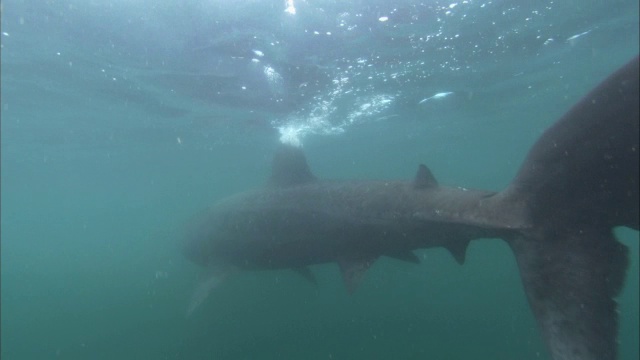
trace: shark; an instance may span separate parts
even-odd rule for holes
[[[441,185],[426,165],[419,165],[414,178],[402,181],[331,181],[318,179],[311,170],[301,148],[283,145],[275,154],[271,176],[264,187],[230,196],[198,214],[185,227],[183,251],[188,259],[206,269],[191,301],[188,312],[193,312],[222,281],[237,271],[292,269],[314,283],[315,278],[308,266],[337,262],[348,292],[353,292],[377,259],[384,256],[415,263],[420,261],[413,250],[437,247],[446,248],[460,264],[464,263],[466,249],[471,241],[490,238],[504,239],[514,254],[528,302],[553,360],[616,360],[617,354],[618,318],[616,298],[623,286],[629,261],[627,247],[616,239],[613,229],[621,226],[636,230],[640,228],[639,196],[639,61],[637,55],[588,93],[540,136],[530,150],[511,183],[500,192]]]

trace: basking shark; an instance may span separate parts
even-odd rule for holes
[[[616,239],[612,229],[621,226],[639,230],[639,61],[636,57],[598,85],[544,133],[533,146],[510,185],[501,192],[474,190],[440,185],[428,168],[420,164],[414,179],[407,181],[321,181],[313,175],[301,150],[294,147],[283,147],[275,155],[271,178],[264,188],[235,195],[223,200],[197,216],[187,227],[184,251],[187,258],[208,269],[191,302],[190,312],[197,307],[224,277],[238,270],[292,269],[314,282],[309,265],[337,262],[349,292],[354,291],[368,268],[382,255],[415,263],[419,261],[412,250],[436,247],[446,248],[461,265],[468,245],[474,239],[500,238],[506,241],[515,255],[528,301],[553,360],[613,360],[617,358],[617,306],[614,299],[622,288],[628,263],[627,248]]]

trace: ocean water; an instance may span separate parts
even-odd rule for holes
[[[424,261],[418,265],[383,258],[372,267],[354,295],[347,295],[336,264],[312,266],[319,286],[313,287],[291,271],[246,272],[226,280],[193,316],[184,316],[200,270],[180,253],[180,229],[196,212],[233,193],[262,186],[269,175],[271,156],[281,141],[303,146],[313,172],[322,179],[411,179],[419,163],[427,164],[441,183],[497,191],[507,186],[535,139],[587,91],[639,51],[638,1],[331,1],[327,0],[245,1],[30,1],[8,0],[1,3],[1,226],[1,358],[5,359],[549,359],[524,295],[513,255],[501,239],[485,239],[472,242],[462,267],[442,248],[416,252]],[[620,303],[620,359],[639,359],[638,231],[617,228],[618,238],[630,248],[630,266]]]

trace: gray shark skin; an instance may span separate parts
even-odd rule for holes
[[[615,299],[623,284],[628,261],[626,247],[617,241],[611,230],[618,225],[639,229],[638,179],[639,175],[639,61],[635,58],[597,86],[543,134],[534,145],[512,183],[503,192],[493,192],[441,186],[426,166],[420,165],[413,181],[320,181],[311,173],[301,149],[283,146],[275,156],[271,180],[263,189],[242,193],[223,200],[194,218],[187,228],[183,250],[187,258],[208,269],[192,300],[189,312],[196,308],[225,276],[239,270],[293,269],[314,283],[309,264],[338,263],[349,292],[353,292],[367,270],[381,255],[412,262],[419,262],[412,250],[444,246],[461,265],[470,240],[501,237],[509,244],[516,258],[526,294],[552,358],[556,360],[615,360],[617,356],[617,313]]]

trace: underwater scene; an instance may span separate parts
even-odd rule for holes
[[[1,2],[1,359],[351,359],[631,360],[640,358],[638,191],[638,65],[622,68],[619,90],[600,87],[593,93],[610,102],[579,101],[639,53],[639,1],[395,0],[90,0],[9,0]],[[582,155],[550,155],[534,143],[549,140]],[[603,199],[598,188],[615,194],[620,184],[636,184],[624,192],[636,202]],[[575,105],[580,116],[565,116],[568,131],[545,132]],[[632,151],[635,165],[628,161],[605,167],[623,151]],[[603,143],[610,152],[594,155]],[[546,166],[553,160],[568,167]]]

